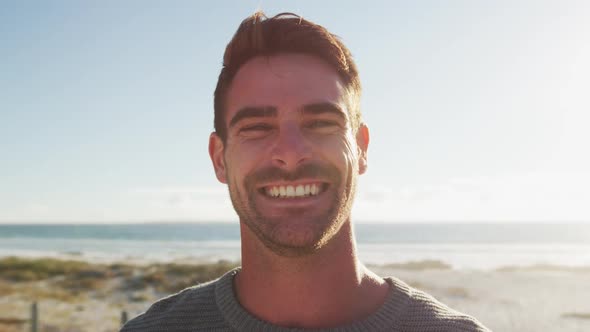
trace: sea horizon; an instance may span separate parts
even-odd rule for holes
[[[473,269],[486,270],[514,266],[523,267],[545,265],[569,267],[590,267],[590,225],[571,223],[437,223],[354,223],[359,257],[366,264],[384,265],[423,261],[436,261],[457,269]],[[148,263],[185,262],[211,262],[221,260],[240,261],[240,240],[238,222],[200,222],[196,223],[176,222],[158,222],[123,224],[70,224],[66,223],[46,224],[0,224],[0,257],[16,256],[23,257],[52,257],[64,259],[79,259],[97,262],[133,262]]]

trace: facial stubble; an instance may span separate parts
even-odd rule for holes
[[[349,221],[353,199],[356,188],[356,169],[348,173],[343,182],[343,174],[333,165],[307,164],[290,173],[275,167],[270,167],[253,171],[245,176],[241,188],[233,181],[233,176],[228,176],[228,186],[232,203],[240,219],[264,246],[279,256],[288,257],[299,257],[312,254],[325,247],[338,232],[343,224]],[[321,194],[332,196],[329,204],[323,212],[315,216],[305,216],[306,210],[300,208],[286,209],[284,214],[272,216],[264,215],[257,206],[257,197],[262,194],[258,191],[256,184],[263,182],[276,181],[295,181],[301,178],[316,178],[329,180],[329,187],[327,191]],[[306,223],[311,229],[310,238],[302,243],[295,243],[284,238],[285,229],[293,225],[286,224],[290,218],[298,217],[311,219],[296,221]],[[295,237],[302,234],[294,234]]]

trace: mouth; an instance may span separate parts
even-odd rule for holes
[[[274,199],[303,198],[317,196],[326,191],[329,185],[328,183],[322,182],[308,182],[306,183],[298,183],[274,185],[268,185],[263,187],[259,189],[259,192],[267,197]]]

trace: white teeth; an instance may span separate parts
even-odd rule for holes
[[[286,198],[311,196],[319,194],[320,190],[320,186],[317,184],[307,184],[305,185],[301,185],[293,186],[289,185],[285,186],[280,186],[266,187],[265,192],[268,196]]]
[[[298,185],[295,190],[295,195],[298,196],[303,196],[304,194],[304,187],[302,185]]]
[[[295,190],[293,186],[287,186],[286,189],[286,196],[291,197],[295,196]]]

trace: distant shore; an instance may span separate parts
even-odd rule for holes
[[[537,223],[518,224],[470,223],[462,224],[440,223],[354,223],[359,258],[364,262],[378,265],[430,260],[443,262],[458,270],[473,269],[490,271],[507,266],[530,266],[538,264],[573,266],[590,265],[590,224],[577,225],[564,223],[549,224]],[[184,223],[116,224],[109,225],[95,224],[0,225],[0,258],[10,256],[38,258],[51,257],[62,259],[74,259],[106,264],[121,262],[144,265],[148,264],[176,262],[199,263],[214,263],[221,259],[235,261],[240,260],[240,237],[238,224],[234,223]]]
[[[210,263],[183,261],[163,263],[142,263],[114,262],[106,263],[88,262],[73,255],[72,259],[9,257],[0,258],[0,331],[22,331],[28,323],[31,303],[38,302],[40,331],[118,331],[123,311],[131,318],[144,311],[156,300],[190,286],[214,279],[231,269],[238,266],[239,262],[221,261]],[[590,296],[590,267],[573,267],[548,265],[526,266],[508,266],[490,271],[453,269],[450,265],[438,260],[427,260],[381,265],[370,265],[370,269],[383,276],[394,276],[419,289],[424,290],[455,309],[471,314],[496,331],[527,331],[546,330],[573,331],[590,330],[590,304],[587,300]]]

